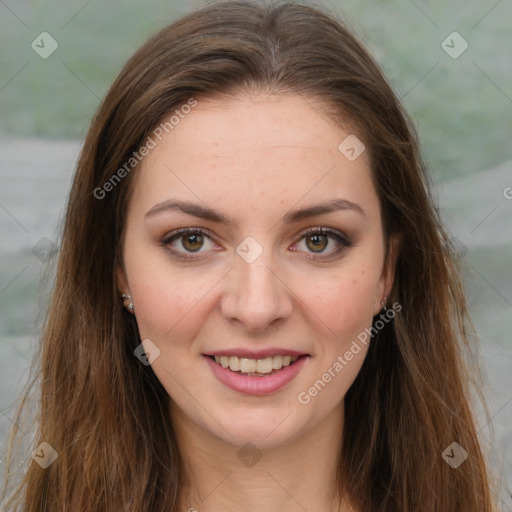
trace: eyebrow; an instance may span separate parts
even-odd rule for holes
[[[145,215],[145,219],[161,213],[176,211],[203,219],[236,227],[239,224],[231,218],[211,208],[187,201],[183,201],[175,199],[171,199],[154,205]],[[295,210],[290,211],[283,216],[282,222],[285,224],[292,224],[308,218],[345,210],[352,211],[360,215],[367,221],[367,217],[363,209],[356,203],[343,199],[334,199],[322,203]]]

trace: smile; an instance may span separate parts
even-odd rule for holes
[[[310,357],[307,354],[301,355],[277,355],[256,359],[235,356],[205,355],[204,359],[220,383],[237,392],[250,395],[269,395],[282,389],[296,377]]]
[[[261,359],[251,359],[242,357],[230,356],[212,356],[217,364],[221,365],[224,368],[228,368],[234,372],[240,372],[241,375],[254,376],[263,376],[273,374],[280,370],[284,367],[288,366],[297,360],[299,356],[281,355],[277,355],[272,357],[268,357]]]

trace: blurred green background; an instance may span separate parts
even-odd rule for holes
[[[399,95],[418,122],[426,152],[435,175],[440,179],[447,179],[499,163],[510,158],[511,98],[511,31],[512,7],[510,1],[467,2],[383,0],[371,1],[316,2],[348,21],[373,51]],[[96,0],[66,1],[4,0],[0,5],[0,21],[2,49],[0,79],[2,115],[0,122],[0,134],[57,138],[81,139],[94,110],[124,62],[148,36],[175,18],[205,3],[196,0],[182,1],[163,1],[115,0],[107,3]],[[59,44],[58,50],[47,60],[42,59],[30,48],[30,42],[43,31],[49,32]],[[455,61],[441,49],[441,42],[453,31],[459,32],[469,43],[469,49]],[[434,69],[420,80],[435,65]]]
[[[503,192],[512,185],[512,26],[512,2],[508,0],[463,1],[349,0],[312,3],[346,20],[376,58],[418,128],[424,156],[436,187],[441,211],[462,257],[467,293],[489,375],[492,411],[499,411],[493,423],[505,454],[505,474],[512,475],[512,338],[512,202]],[[207,3],[202,1],[79,0],[0,0],[0,254],[2,261],[0,268],[0,411],[7,411],[33,351],[36,322],[50,289],[39,285],[44,263],[34,256],[32,248],[44,236],[58,244],[57,219],[62,213],[79,146],[97,106],[125,61],[149,36],[179,16]],[[42,32],[47,32],[58,42],[58,50],[44,60],[30,46]],[[452,58],[441,44],[452,33],[457,31],[469,46],[458,58]]]

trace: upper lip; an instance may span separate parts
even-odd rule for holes
[[[254,350],[239,348],[241,349],[224,349],[207,353],[204,355],[211,356],[243,357],[250,359],[263,359],[279,355],[285,356],[287,355],[292,356],[298,356],[305,355],[305,353],[299,351],[280,348],[273,348],[261,350]]]

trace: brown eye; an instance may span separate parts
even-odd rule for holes
[[[215,247],[212,238],[208,233],[201,229],[195,228],[182,228],[172,233],[163,239],[161,240],[161,244],[169,249],[178,257],[183,259],[192,258],[204,257],[208,249]],[[207,247],[209,243],[211,247]]]
[[[328,243],[328,236],[321,234],[313,234],[315,235],[310,235],[306,237],[306,244],[312,252],[322,252],[327,247]]]
[[[303,234],[298,245],[294,250],[299,250],[306,253],[306,258],[309,253],[309,259],[323,260],[342,255],[352,244],[349,238],[344,233],[328,228],[319,227],[315,228],[311,228]]]
[[[199,250],[202,246],[204,242],[203,236],[199,234],[190,234],[192,235],[182,236],[182,245],[184,249],[191,252],[195,252]]]

